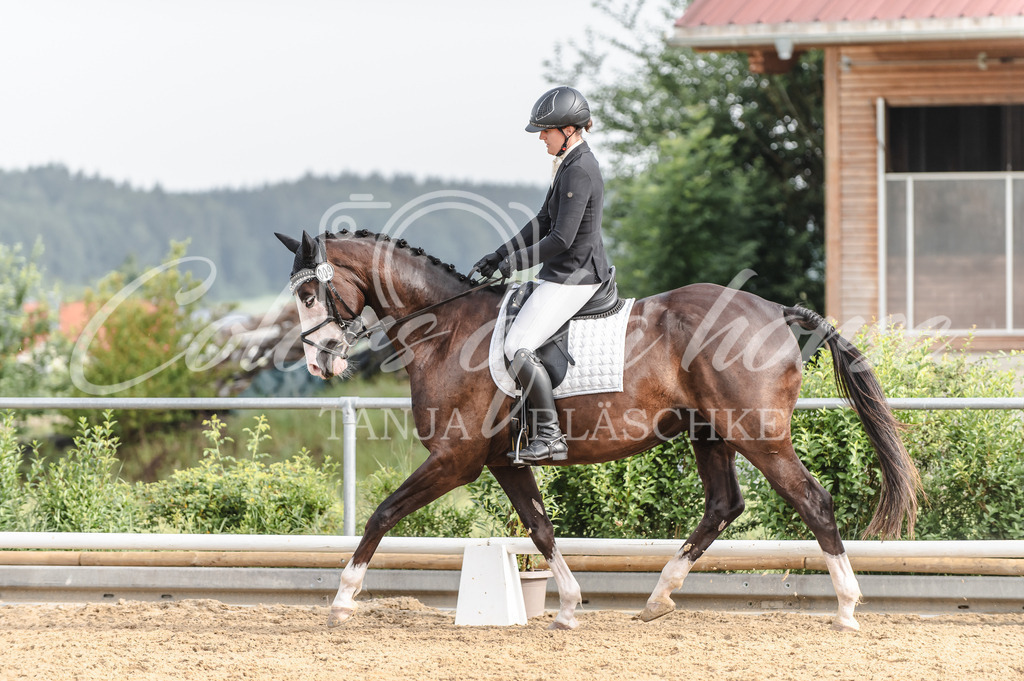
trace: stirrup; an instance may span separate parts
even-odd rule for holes
[[[550,440],[539,437],[531,442],[528,446],[522,449],[517,448],[507,454],[513,466],[519,468],[551,461],[555,462],[567,460],[568,448],[565,435],[559,431],[558,436]]]

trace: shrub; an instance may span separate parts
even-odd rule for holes
[[[1024,535],[1024,423],[1020,411],[984,410],[898,411],[897,417],[907,425],[903,439],[921,474],[925,492],[917,521],[917,539],[1021,539]],[[693,461],[692,448],[684,436],[642,454],[606,464],[540,469],[546,503],[557,500],[556,532],[562,536],[656,538],[688,537],[703,515],[703,489]],[[838,526],[843,537],[859,538],[875,510],[881,477],[876,455],[855,412],[849,408],[795,412],[792,425],[793,442],[798,456],[833,497]],[[888,397],[1014,397],[1017,375],[990,359],[972,359],[966,348],[935,354],[932,339],[908,337],[896,330],[865,329],[853,340],[868,356]],[[776,539],[810,539],[814,538],[794,509],[775,493],[760,472],[738,457],[738,473],[747,503],[747,510],[722,536],[742,535]],[[801,398],[824,398],[837,396],[831,359],[826,349],[816,354],[804,368]],[[485,509],[500,489],[486,474],[469,489]]]
[[[113,433],[115,424],[109,411],[101,425],[91,427],[83,417],[73,447],[62,457],[49,463],[37,456],[27,465],[12,412],[0,413],[0,530],[41,531],[165,532],[290,534],[295,533],[341,533],[341,506],[336,494],[337,464],[328,459],[319,467],[305,449],[286,460],[270,463],[261,445],[271,438],[265,416],[256,417],[254,427],[245,429],[247,457],[238,459],[221,453],[221,445],[231,440],[223,434],[224,424],[215,416],[204,423],[209,444],[199,465],[175,472],[169,479],[155,483],[128,483],[116,476],[118,439]]]
[[[24,530],[54,532],[128,532],[140,530],[145,525],[145,518],[133,487],[118,476],[119,463],[116,453],[119,442],[113,431],[114,423],[108,410],[101,425],[91,426],[83,417],[78,423],[78,432],[72,447],[65,455],[48,465],[39,457],[32,462],[23,495],[28,497],[20,506],[28,513],[22,522]],[[7,484],[13,484],[15,474],[8,470],[4,474]],[[19,460],[6,455],[5,466],[20,464]]]
[[[518,537],[527,536],[525,527],[504,491],[489,470],[485,470],[477,479],[467,485],[473,504],[478,510],[477,526],[486,536],[503,536]],[[558,471],[548,467],[539,467],[532,470],[543,500],[546,513],[553,523],[561,517],[561,497],[550,485],[558,476]]]
[[[29,498],[22,483],[21,472],[25,464],[24,457],[24,449],[20,442],[13,412],[5,411],[0,414],[0,527],[15,531],[25,529],[23,524],[26,516],[26,506]]]
[[[402,519],[389,533],[394,536],[415,537],[469,537],[479,521],[477,511],[471,507],[460,507],[451,494],[438,499]],[[359,525],[363,526],[373,511],[404,482],[409,473],[390,466],[383,466],[362,481],[361,486],[361,505],[362,511],[359,517]]]
[[[474,504],[478,509],[478,527],[485,536],[527,537],[529,535],[517,512],[498,482],[486,468],[479,478],[468,485]],[[560,516],[559,496],[551,488],[551,482],[558,476],[554,468],[539,467],[532,470],[544,503],[545,511],[554,524]],[[541,564],[541,557],[536,554],[518,554],[517,564],[520,571],[535,569]]]
[[[703,515],[703,490],[694,462],[690,443],[683,437],[633,457],[596,465],[559,468],[547,486],[559,500],[560,511],[555,530],[563,536],[625,538],[671,538],[686,537]]]
[[[1019,411],[985,410],[906,410],[895,414],[907,426],[902,438],[921,474],[924,491],[915,534],[918,539],[1018,539],[1024,536],[1024,462],[1024,422]],[[932,350],[932,339],[907,337],[895,330],[864,329],[854,340],[869,358],[888,397],[1014,397],[1015,372],[999,368],[991,358],[972,360],[966,349],[947,349],[939,356]],[[832,495],[841,535],[858,538],[874,512],[881,478],[876,456],[854,411],[846,410],[797,411],[793,420],[793,443],[802,461]],[[756,522],[770,538],[812,538],[808,530],[792,509],[773,492],[760,474],[750,468],[742,481],[758,502],[751,508]],[[829,354],[820,352],[805,368],[801,397],[834,397],[836,393]]]
[[[321,467],[316,466],[309,452],[304,449],[285,461],[267,463],[268,455],[261,450],[263,442],[271,438],[265,415],[258,416],[254,427],[245,429],[249,458],[235,458],[221,453],[221,445],[231,439],[223,435],[224,423],[215,415],[203,423],[210,446],[206,448],[198,466],[175,472],[169,479],[146,485],[145,492],[153,525],[163,530],[190,533],[244,533],[261,534],[338,533],[341,525],[341,511],[336,492],[337,464],[328,457]]]

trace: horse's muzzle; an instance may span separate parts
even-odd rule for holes
[[[343,374],[348,365],[345,344],[337,340],[332,339],[325,341],[317,353],[317,364],[322,378],[327,379]]]

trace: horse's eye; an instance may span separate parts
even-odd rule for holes
[[[305,297],[302,302],[306,308],[310,308],[314,305],[315,301],[315,297],[311,295]]]

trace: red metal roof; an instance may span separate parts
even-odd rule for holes
[[[675,25],[681,27],[798,23],[820,23],[1001,17],[1024,16],[1024,0],[743,0],[694,0]]]

